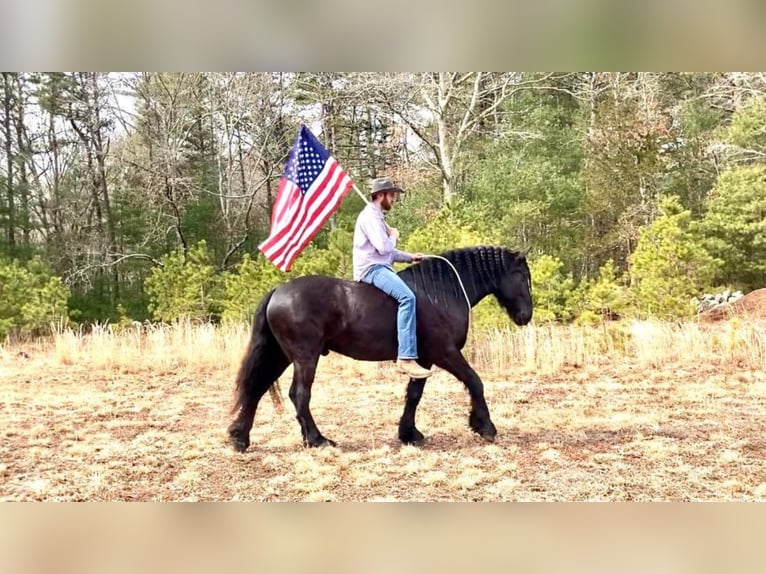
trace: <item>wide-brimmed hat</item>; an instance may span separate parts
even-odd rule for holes
[[[382,178],[377,178],[372,181],[371,196],[377,193],[387,191],[393,191],[404,194],[405,192],[403,189],[395,185],[390,177],[380,177]]]

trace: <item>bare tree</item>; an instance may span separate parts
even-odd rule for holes
[[[67,116],[71,126],[84,147],[87,173],[90,180],[89,185],[91,191],[93,224],[99,236],[104,263],[111,275],[111,284],[110,291],[112,302],[116,303],[119,297],[119,279],[118,268],[113,262],[117,249],[116,226],[112,206],[106,168],[110,142],[110,132],[113,124],[106,111],[108,90],[103,86],[107,79],[104,74],[92,72],[78,72],[71,75],[68,83],[66,96]]]
[[[421,159],[430,163],[439,173],[442,182],[444,202],[450,202],[458,192],[457,181],[461,168],[460,164],[466,143],[481,132],[491,132],[499,126],[503,113],[503,104],[522,89],[545,87],[552,74],[527,77],[519,73],[445,72],[428,73],[368,75],[368,94],[404,123],[422,142],[427,152]]]
[[[212,116],[213,136],[218,146],[216,157],[218,180],[216,194],[220,210],[220,217],[226,241],[226,250],[220,267],[226,267],[230,258],[241,248],[250,237],[251,219],[261,189],[271,190],[270,184],[278,175],[278,168],[286,155],[284,116],[284,87],[280,74],[224,73],[208,75],[210,90],[208,104]],[[272,200],[269,194],[257,204],[263,213],[271,209]]]
[[[187,199],[193,196],[193,183],[187,168],[194,150],[189,144],[193,133],[202,137],[210,131],[203,124],[210,120],[201,103],[204,86],[204,75],[199,73],[166,74],[162,73],[142,73],[134,79],[133,89],[142,119],[136,131],[141,144],[131,148],[134,156],[128,160],[137,171],[137,181],[146,195],[148,205],[161,209],[170,219],[172,228],[185,252],[189,246],[183,226],[183,215]],[[205,144],[198,142],[203,150]]]
[[[145,194],[148,202],[165,215],[180,245],[187,251],[190,243],[185,214],[190,206],[202,203],[214,209],[214,229],[207,230],[217,238],[219,267],[226,267],[233,256],[251,238],[255,220],[266,221],[272,198],[272,182],[276,179],[287,152],[284,118],[284,89],[281,74],[221,73],[183,74],[141,74],[131,79],[131,88],[136,98],[140,121],[136,126],[134,142],[125,152],[126,161],[132,166],[137,185]]]

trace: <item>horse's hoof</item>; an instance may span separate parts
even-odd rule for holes
[[[230,442],[234,450],[241,453],[246,451],[250,444],[249,433],[246,433],[235,424],[237,423],[232,423],[227,430],[228,432]]]
[[[479,433],[481,437],[485,440],[490,443],[494,443],[496,438],[496,431],[489,433]]]
[[[404,431],[400,431],[399,436],[400,441],[404,444],[409,445],[418,446],[422,446],[425,442],[425,438],[423,434],[415,428]]]
[[[473,431],[489,442],[494,442],[497,434],[496,426],[490,421],[480,423],[478,417],[471,413],[469,420],[469,426]]]
[[[230,437],[230,442],[235,451],[240,453],[244,453],[248,449],[249,445],[249,440],[243,440],[239,438]]]
[[[477,431],[480,436],[484,439],[489,442],[494,442],[497,435],[497,431],[495,425],[491,421],[487,421],[489,422],[482,428]]]
[[[476,429],[472,428],[472,430],[482,438],[488,442],[494,442],[496,438],[497,432],[494,428],[486,429]]]
[[[425,436],[421,439],[413,440],[407,443],[404,443],[409,445],[411,446],[420,447],[421,447],[425,446],[426,442]]]
[[[305,445],[311,448],[332,447],[337,447],[337,443],[331,440],[324,437],[319,438],[321,439],[311,442],[306,442]]]

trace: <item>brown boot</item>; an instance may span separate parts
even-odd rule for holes
[[[431,371],[422,367],[413,359],[399,359],[397,362],[397,366],[400,371],[414,379],[421,379],[426,378],[432,375]]]

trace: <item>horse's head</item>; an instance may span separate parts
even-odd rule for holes
[[[531,294],[531,275],[526,259],[526,252],[511,253],[511,263],[508,267],[496,291],[495,295],[499,302],[507,311],[512,320],[519,326],[526,325],[531,320],[533,312],[533,306]]]

